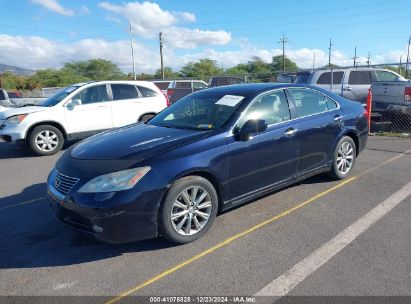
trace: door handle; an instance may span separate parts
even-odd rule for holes
[[[289,137],[292,137],[293,136],[297,133],[298,129],[292,128],[289,129],[283,134]]]
[[[334,118],[334,121],[342,121],[343,117],[344,116],[338,115],[337,114]]]
[[[346,91],[352,91],[352,88],[351,87],[347,87],[342,90]]]

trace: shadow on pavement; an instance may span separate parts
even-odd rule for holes
[[[57,220],[49,206],[46,198],[35,202],[0,210],[0,269],[21,268],[50,267],[77,264],[100,260],[122,255],[123,253],[132,252],[159,250],[175,246],[161,238],[126,244],[115,245],[99,242],[66,227]],[[28,187],[22,193],[8,197],[1,198],[1,207],[22,203],[27,200],[44,197],[46,184],[42,183]]]

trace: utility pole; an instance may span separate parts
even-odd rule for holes
[[[160,51],[161,68],[161,71],[162,79],[166,78],[165,77],[164,69],[163,58],[163,43],[162,32],[160,32],[159,35]]]
[[[355,68],[357,64],[356,60],[358,59],[357,54],[357,50],[355,45],[355,49],[354,56],[352,59],[353,59],[353,65]]]
[[[405,74],[405,78],[408,78],[409,70],[410,53],[411,37],[411,35],[410,35],[408,43],[408,49],[407,54],[406,67]]]
[[[136,80],[136,69],[135,64],[134,49],[133,32],[132,24],[130,18],[129,20],[129,28],[131,40],[130,42],[131,44],[131,52],[132,58],[133,70],[134,80]]]
[[[367,62],[367,66],[369,67],[371,62],[370,61],[370,52],[368,52]]]
[[[282,55],[283,67],[283,71],[284,73],[286,69],[285,68],[285,45],[288,41],[284,34],[283,35],[279,42],[280,43],[282,44]]]
[[[401,76],[402,68],[402,54],[400,55],[399,68],[399,73]]]
[[[313,59],[313,71],[315,68],[315,66],[316,54],[314,50]]]
[[[330,37],[329,48],[328,47],[329,51],[329,57],[328,66],[331,67],[331,58],[332,46],[332,44],[333,46],[332,41]]]

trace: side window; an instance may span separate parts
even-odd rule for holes
[[[178,81],[180,82],[176,82],[176,86],[175,86],[176,88],[187,89],[191,89],[191,81]]]
[[[119,100],[132,99],[139,98],[138,92],[135,86],[134,85],[122,84],[111,84],[111,87],[113,95],[113,100]]]
[[[137,86],[138,89],[143,97],[154,97],[158,95],[155,91],[145,87],[141,86]]]
[[[317,84],[331,84],[331,72],[326,72],[321,74],[317,81]],[[338,72],[333,72],[332,74],[333,84],[341,84],[344,74],[344,72],[340,71]]]
[[[290,120],[290,114],[288,102],[285,94],[283,90],[278,90],[280,91],[271,92],[261,96],[257,98],[247,110],[247,112],[243,116],[237,126],[240,128],[244,125],[245,122],[251,119],[261,119],[266,121],[268,125]]]
[[[376,79],[378,81],[398,81],[398,76],[393,73],[386,71],[375,71]]]
[[[295,103],[297,109],[297,113],[298,117],[302,117],[323,112],[333,108],[337,107],[335,103],[323,94],[307,89],[288,89]]]
[[[348,84],[357,85],[370,85],[372,81],[371,78],[371,73],[368,71],[351,71],[349,77]]]
[[[0,100],[5,100],[6,98],[5,99],[5,95],[3,91],[3,90],[0,89]]]
[[[200,82],[193,82],[193,88],[196,89],[203,89],[208,87],[204,84]]]
[[[96,85],[98,86],[94,86],[84,89],[74,96],[72,99],[80,99],[83,105],[84,104],[90,104],[100,102],[109,101],[107,93],[106,85]]]

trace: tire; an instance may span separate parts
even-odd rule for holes
[[[202,237],[209,229],[212,225],[216,216],[218,208],[218,196],[214,187],[208,180],[199,176],[190,176],[179,179],[172,184],[160,209],[159,216],[159,231],[162,236],[171,242],[179,244],[189,243]],[[188,207],[192,201],[192,194],[197,193],[195,202],[193,206]],[[188,196],[185,201],[183,196],[184,191]],[[172,220],[172,214],[176,217]],[[191,218],[191,225],[188,225]],[[204,199],[200,200],[204,194]],[[179,202],[179,206],[176,206]]]
[[[348,136],[344,136],[338,143],[334,152],[333,158],[332,169],[328,172],[328,176],[336,180],[340,180],[344,179],[349,176],[354,166],[356,159],[356,147],[355,143],[352,138]]]
[[[36,154],[42,156],[51,155],[55,154],[63,148],[64,142],[64,138],[61,131],[57,128],[53,126],[49,125],[41,125],[34,128],[30,133],[28,140],[28,144],[31,150]]]
[[[145,122],[149,120],[155,116],[154,114],[144,114],[146,115],[142,115],[139,119],[138,121],[141,122]]]

